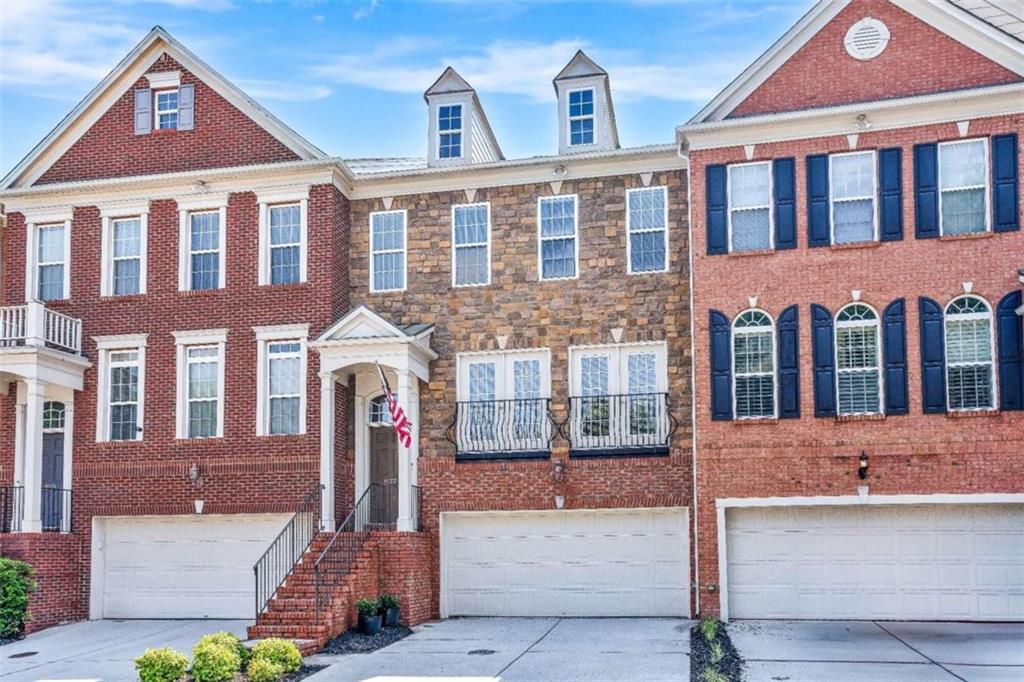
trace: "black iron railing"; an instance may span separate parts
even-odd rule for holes
[[[550,410],[550,398],[523,399],[457,402],[453,419],[446,433],[447,439],[456,447],[456,459],[521,458],[549,457],[550,444],[557,427]]]
[[[43,532],[72,532],[72,491],[68,489],[47,488],[41,488],[40,511]]]
[[[21,532],[21,526],[24,515],[24,488],[19,486],[5,486],[0,488],[0,533]]]
[[[671,438],[678,424],[671,411],[667,392],[611,395],[579,396],[569,398],[569,411],[564,422],[560,426],[562,434],[570,443],[570,456],[667,455]]]
[[[309,547],[319,530],[320,516],[320,503],[322,486],[318,484],[315,489],[305,495],[293,516],[253,567],[256,587],[255,595],[257,616],[264,611],[276,592]]]

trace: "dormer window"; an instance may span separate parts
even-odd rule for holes
[[[568,110],[570,133],[570,142],[571,146],[590,145],[594,143],[594,90],[589,89],[569,91],[569,105]]]
[[[154,124],[157,130],[170,129],[177,129],[178,125],[178,111],[179,93],[177,89],[171,90],[157,91],[154,93],[155,101],[155,117]]]
[[[463,116],[461,104],[439,106],[438,111],[438,126],[439,134],[438,155],[440,159],[462,158],[462,124]]]

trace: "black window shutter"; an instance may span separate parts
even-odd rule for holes
[[[808,241],[810,247],[828,246],[830,242],[830,235],[829,180],[828,174],[829,166],[827,155],[813,155],[806,158],[807,167]]]
[[[716,310],[710,310],[711,380],[712,420],[729,420],[733,419],[732,392],[731,327],[728,319],[720,312]]]
[[[903,240],[902,166],[902,150],[898,148],[882,149],[879,153],[879,197],[880,241],[886,241]]]
[[[815,417],[836,417],[836,409],[833,324],[832,314],[822,306],[812,303],[812,341],[814,376]]]
[[[707,253],[711,255],[728,253],[727,214],[726,165],[708,165],[706,169],[706,185],[705,189],[707,208],[706,224],[707,236]]]
[[[993,136],[992,141],[993,214],[994,218],[993,230],[997,232],[1015,231],[1020,229],[1018,182],[1018,137],[1016,133]]]
[[[796,248],[795,179],[795,160],[791,158],[782,158],[773,160],[773,178],[775,237],[775,248],[779,250]]]
[[[997,314],[1000,402],[1000,409],[1006,411],[1024,410],[1024,340],[1022,340],[1022,318],[1016,312],[1022,303],[1022,293],[1018,290],[1005,295],[997,307]]]
[[[885,309],[883,315],[883,342],[885,373],[885,403],[886,415],[901,415],[909,413],[905,309],[905,300],[901,298],[890,303]]]
[[[937,157],[938,153],[937,143],[915,144],[914,151],[915,225],[915,236],[920,239],[927,238],[935,238],[939,236]]]
[[[799,363],[799,346],[798,305],[790,305],[779,315],[777,323],[778,337],[779,417],[783,419],[800,418]]]
[[[942,309],[936,301],[922,296],[919,300],[919,316],[922,377],[922,400],[924,413],[944,413],[946,409],[945,367],[944,348],[944,322]]]

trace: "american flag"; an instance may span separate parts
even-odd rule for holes
[[[412,423],[407,417],[404,411],[391,391],[389,384],[383,371],[378,363],[377,367],[384,392],[387,400],[389,412],[393,424],[399,441],[405,448],[411,447],[412,441],[411,433],[412,429]]]

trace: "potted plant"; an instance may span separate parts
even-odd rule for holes
[[[397,595],[389,594],[383,594],[380,599],[384,616],[384,625],[390,627],[394,627],[399,625],[400,611],[400,601]]]
[[[382,617],[380,613],[380,600],[363,598],[356,601],[356,608],[359,615],[359,627],[360,631],[367,635],[375,635],[380,632],[382,621]]]

